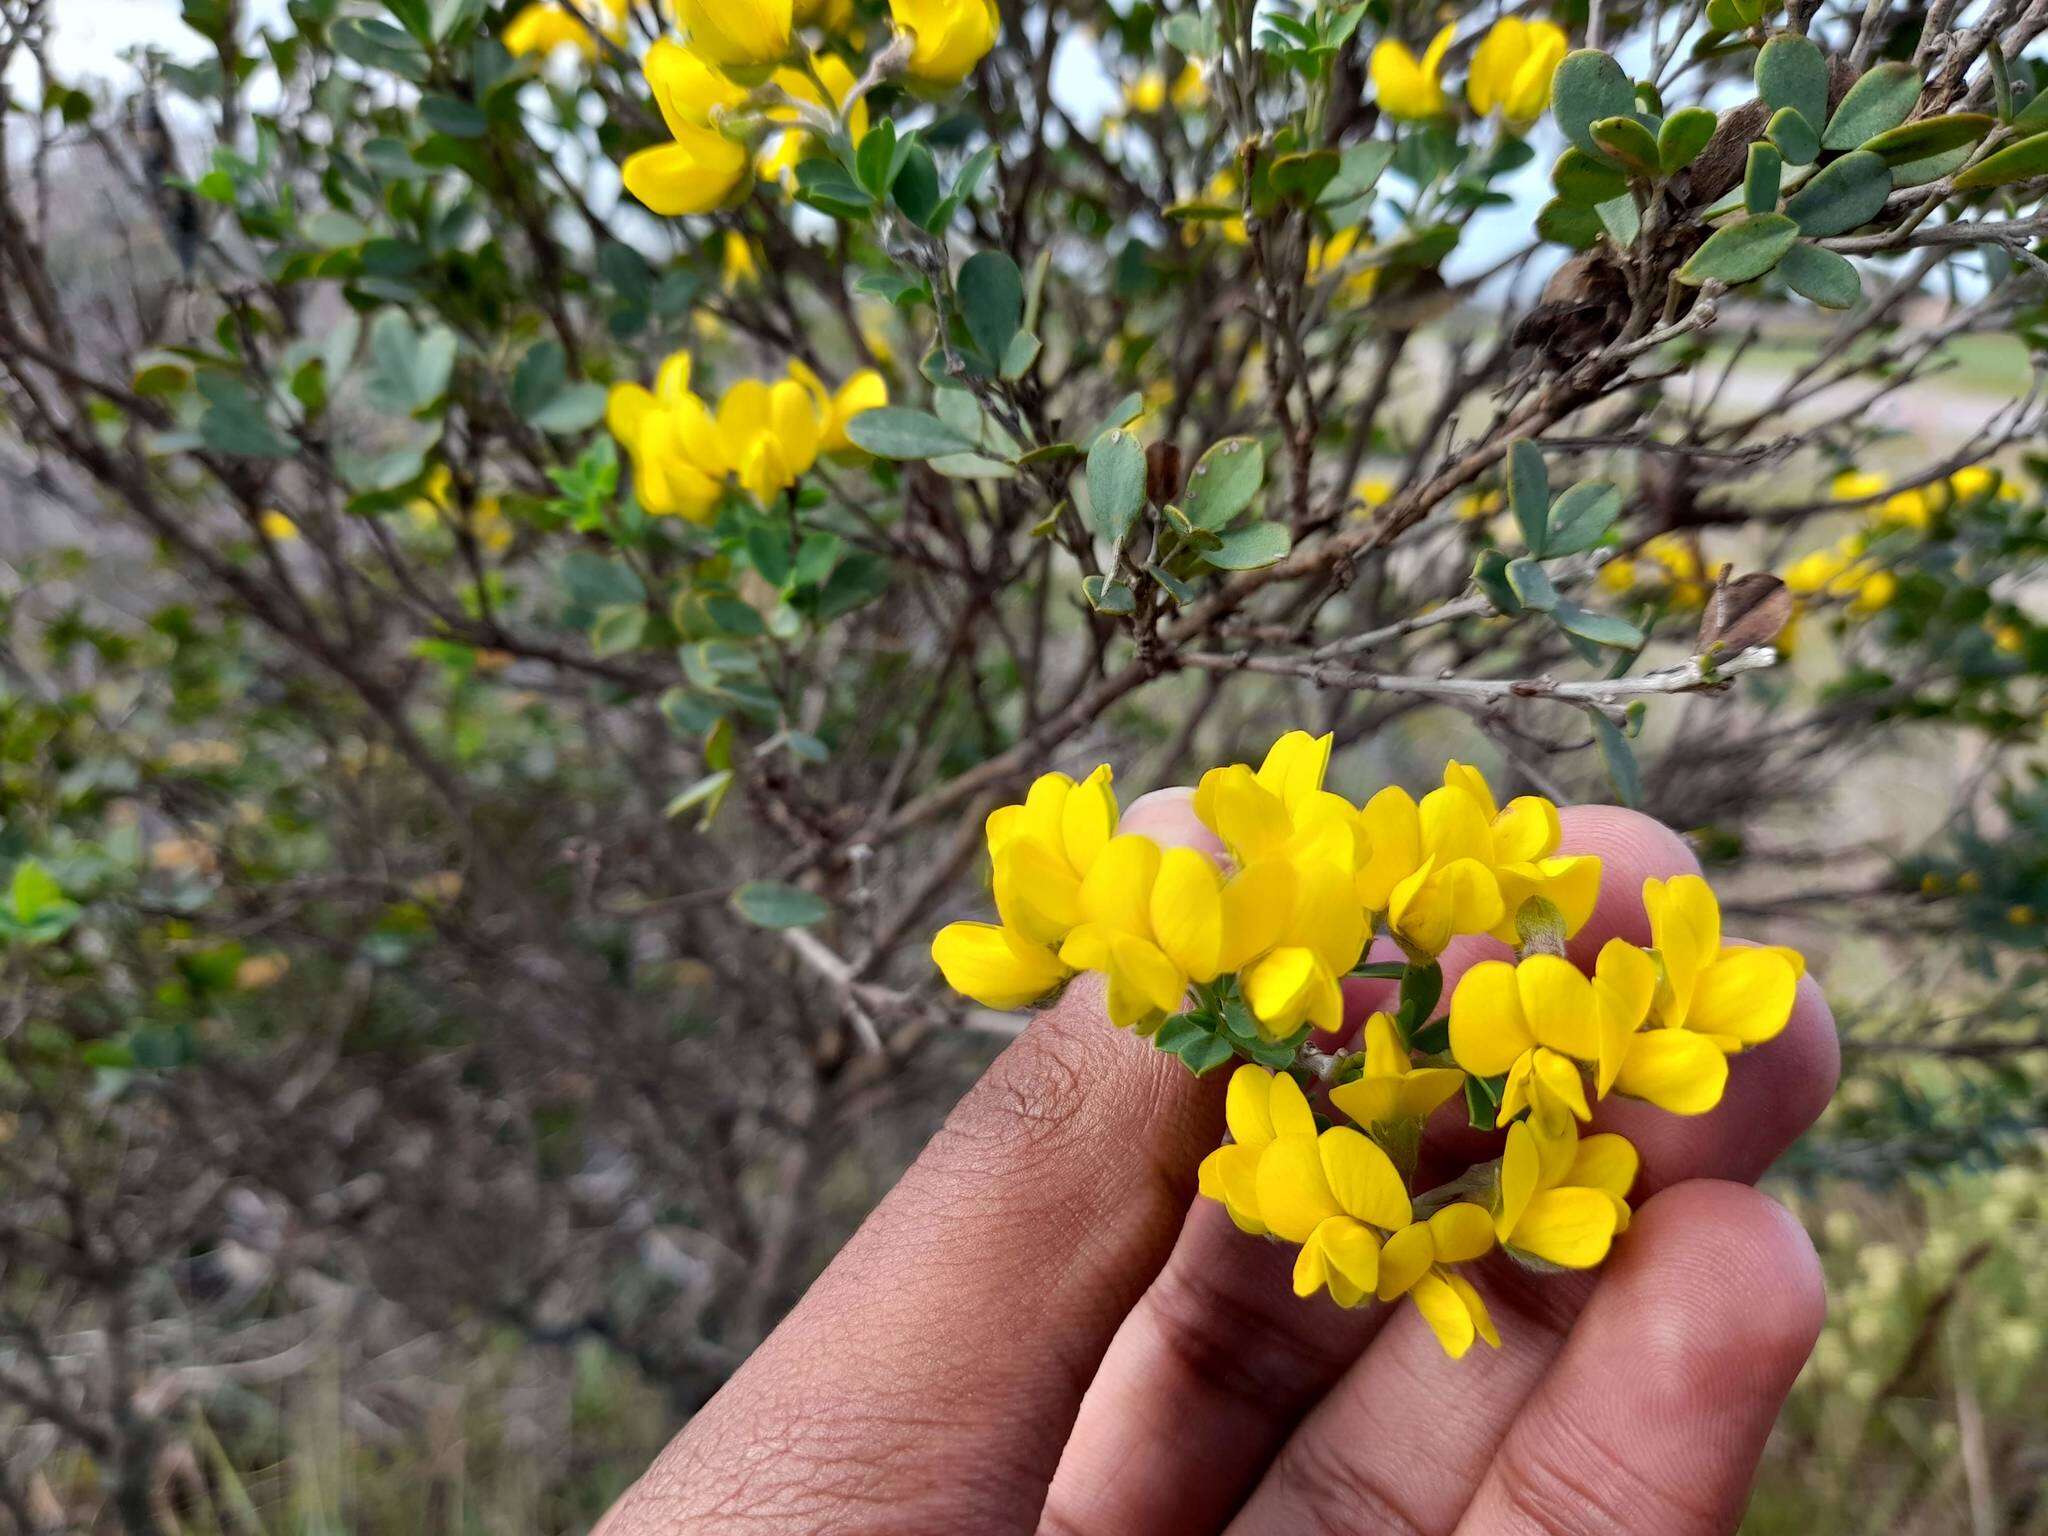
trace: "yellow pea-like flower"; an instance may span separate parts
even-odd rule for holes
[[[1423,1119],[1462,1089],[1465,1073],[1457,1068],[1414,1067],[1409,1050],[1402,1044],[1392,1016],[1384,1012],[1375,1012],[1365,1025],[1363,1072],[1358,1078],[1330,1090],[1330,1104],[1359,1124],[1367,1128]]]
[[[1454,24],[1443,27],[1432,39],[1420,61],[1404,43],[1388,38],[1377,44],[1370,55],[1369,70],[1374,95],[1382,111],[1400,121],[1421,121],[1444,115],[1449,103],[1441,83],[1442,62],[1456,31]]]
[[[1443,1207],[1424,1220],[1416,1220],[1390,1236],[1381,1250],[1377,1291],[1380,1301],[1392,1301],[1407,1295],[1430,1326],[1444,1350],[1453,1359],[1463,1358],[1477,1338],[1498,1349],[1500,1337],[1476,1288],[1448,1266],[1482,1258],[1495,1244],[1494,1222],[1488,1210],[1470,1202],[1459,1202]]]
[[[1646,880],[1643,894],[1661,974],[1653,1006],[1653,1022],[1667,1029],[1684,1029],[1707,1037],[1719,1050],[1730,1054],[1774,1038],[1788,1023],[1805,962],[1797,952],[1785,947],[1727,947],[1722,944],[1720,909],[1711,888],[1699,876],[1680,876],[1668,881]]]
[[[795,19],[792,0],[677,0],[679,22],[689,48],[709,63],[746,84],[758,84],[789,57],[792,49]]]
[[[1467,86],[1467,98],[1474,111],[1485,117],[1498,109],[1510,124],[1523,127],[1533,123],[1548,108],[1555,72],[1567,53],[1567,38],[1562,29],[1546,21],[1526,22],[1514,16],[1496,21],[1476,49]]]
[[[1506,944],[1517,943],[1516,918],[1527,901],[1541,897],[1559,908],[1566,938],[1575,935],[1590,917],[1598,895],[1601,861],[1595,856],[1561,856],[1562,826],[1557,806],[1539,796],[1519,796],[1504,808],[1498,808],[1488,784],[1476,768],[1454,761],[1446,765],[1444,785],[1462,788],[1477,806],[1488,825],[1488,863],[1494,873],[1502,898],[1503,918],[1492,934]]]
[[[1282,885],[1291,886],[1291,900],[1285,907],[1267,908],[1285,915],[1275,928],[1269,915],[1260,920],[1270,925],[1256,935],[1256,942],[1271,937],[1272,946],[1241,967],[1241,991],[1262,1035],[1275,1040],[1287,1038],[1307,1023],[1327,1033],[1341,1027],[1343,1010],[1341,979],[1357,964],[1369,935],[1365,913],[1357,900],[1351,873],[1332,861],[1310,857],[1249,866],[1241,877],[1253,889],[1271,888],[1275,900]]]
[[[809,71],[793,68],[779,69],[772,78],[775,85],[791,98],[821,108],[836,117],[857,82],[849,66],[835,55],[814,55]],[[773,146],[758,162],[761,179],[792,185],[795,168],[810,144],[810,135],[799,126],[801,119],[793,107],[778,107],[767,112],[771,121],[791,125],[776,136]],[[857,145],[869,129],[869,115],[865,100],[856,101],[846,120],[850,139]]]
[[[1510,1125],[1493,1203],[1494,1231],[1499,1244],[1513,1253],[1565,1268],[1593,1268],[1606,1258],[1615,1235],[1627,1227],[1629,1214],[1626,1197],[1640,1167],[1635,1148],[1623,1137],[1610,1133],[1581,1138],[1569,1120],[1557,1137],[1540,1137],[1527,1120]]]
[[[674,133],[674,142],[638,151],[623,162],[622,177],[627,190],[654,213],[669,217],[712,212],[732,200],[745,184],[749,156],[746,147],[716,130],[683,123]]]
[[[1409,1226],[1414,1211],[1405,1184],[1386,1152],[1362,1133],[1346,1126],[1324,1131],[1313,1141],[1291,1136],[1274,1139],[1259,1159],[1255,1183],[1259,1215],[1271,1234],[1301,1246],[1292,1277],[1296,1294],[1305,1297],[1326,1289],[1340,1306],[1355,1307],[1377,1292],[1382,1235]]]
[[[1000,926],[975,922],[955,922],[944,927],[933,940],[931,956],[952,989],[992,1009],[1006,1010],[1021,1007],[1048,994],[1071,974],[1050,949],[1029,942],[1013,931]]]
[[[679,137],[686,128],[715,128],[717,115],[738,106],[748,98],[746,89],[732,82],[696,53],[667,37],[651,45],[642,68],[656,104],[670,132]]]
[[[505,26],[499,39],[507,51],[516,57],[550,54],[563,47],[573,48],[587,58],[596,57],[596,43],[588,28],[579,17],[560,4],[534,3],[523,7]]]
[[[912,35],[912,50],[906,69],[911,79],[927,86],[949,88],[959,85],[994,45],[1000,32],[1000,15],[995,0],[890,0],[890,11],[896,25]]]
[[[1206,772],[1197,788],[1193,806],[1199,819],[1223,841],[1241,867],[1272,859],[1324,861],[1351,870],[1358,857],[1355,809],[1341,797],[1322,789],[1334,737],[1293,731],[1276,740],[1256,772],[1243,763]]]
[[[1244,1064],[1233,1073],[1226,1094],[1225,1115],[1231,1141],[1207,1155],[1198,1170],[1198,1190],[1204,1196],[1222,1203],[1236,1226],[1252,1235],[1264,1235],[1268,1230],[1260,1214],[1257,1192],[1258,1167],[1265,1150],[1280,1138],[1296,1138],[1312,1144],[1318,1133],[1314,1116],[1297,1082],[1286,1074],[1276,1074],[1253,1064]]]

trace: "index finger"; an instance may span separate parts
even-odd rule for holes
[[[1220,1136],[1222,1080],[1197,1081],[1174,1059],[1107,1023],[1098,977],[1082,976],[1002,1054],[797,1307],[660,1458],[603,1528],[607,1536],[649,1536],[725,1528],[743,1513],[753,1529],[815,1530],[875,1518],[892,1530],[1026,1531],[1033,1526],[1083,1392],[1118,1326],[1169,1253],[1194,1189],[1196,1164]],[[1182,790],[1135,801],[1121,825],[1163,843],[1214,848]]]

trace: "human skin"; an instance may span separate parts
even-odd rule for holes
[[[1240,1234],[1213,1203],[1194,1200],[1197,1163],[1222,1139],[1223,1072],[1203,1080],[1103,1018],[1100,992],[1084,977],[1007,1048],[806,1296],[598,1527],[596,1536],[1039,1533],[1043,1536],[1278,1536],[1383,1533],[1709,1536],[1736,1530],[1768,1431],[1824,1320],[1822,1277],[1809,1241],[1787,1212],[1750,1186],[1819,1114],[1837,1080],[1837,1035],[1819,987],[1807,977],[1783,1035],[1733,1060],[1725,1101],[1710,1115],[1683,1119],[1634,1103],[1601,1103],[1592,1128],[1623,1131],[1642,1153],[1634,1222],[1600,1271],[1534,1276],[1496,1254],[1473,1271],[1504,1341],[1450,1361],[1413,1308],[1344,1310],[1291,1293],[1291,1250]],[[1624,810],[1588,806],[1564,810],[1565,850],[1604,858],[1601,903],[1569,951],[1586,969],[1609,938],[1649,943],[1643,879],[1699,872],[1685,843],[1659,824]],[[1214,852],[1182,789],[1135,801],[1121,829]],[[1462,1106],[1432,1123],[1423,1166],[1445,1177],[1498,1146],[1462,1124]],[[1479,938],[1457,941],[1444,957],[1447,999],[1463,969],[1505,951]],[[1350,1027],[1386,998],[1385,983],[1348,983]]]

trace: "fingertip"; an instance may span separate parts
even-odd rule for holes
[[[1226,855],[1224,845],[1197,816],[1194,809],[1194,790],[1183,785],[1151,791],[1134,800],[1123,812],[1118,829],[1120,833],[1144,835],[1164,847],[1187,847],[1219,859]]]

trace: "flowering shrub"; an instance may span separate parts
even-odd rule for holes
[[[1721,1103],[1731,1054],[1766,1043],[1787,1026],[1804,961],[1785,947],[1724,947],[1717,898],[1696,875],[1645,883],[1652,947],[1608,941],[1589,979],[1564,954],[1599,900],[1600,859],[1562,854],[1558,807],[1533,794],[1500,806],[1480,772],[1455,761],[1420,803],[1392,785],[1359,807],[1323,786],[1333,740],[1295,730],[1276,742],[1256,771],[1241,763],[1204,774],[1193,805],[1224,857],[1122,833],[1108,765],[1079,783],[1057,772],[1039,777],[1024,802],[992,811],[985,829],[1000,923],[953,922],[933,940],[932,957],[956,992],[999,1010],[1045,998],[1077,972],[1103,976],[1109,1022],[1147,1037],[1199,1076],[1235,1060],[1226,1109],[1230,1141],[1202,1163],[1199,1186],[1242,1230],[1299,1245],[1293,1286],[1304,1297],[1326,1290],[1340,1306],[1411,1297],[1452,1357],[1499,1339],[1478,1292],[1455,1268],[1499,1248],[1536,1267],[1594,1268],[1626,1225],[1638,1154],[1618,1133],[1580,1134],[1595,1103],[1617,1093],[1677,1114],[1703,1114]],[[1425,1120],[1461,1092],[1474,1127],[1507,1130],[1502,1157],[1437,1188],[1410,1194]],[[1399,1010],[1372,1012],[1353,1048],[1325,1051],[1343,1029],[1343,981],[1356,977],[1398,983]],[[1444,947],[1473,934],[1511,944],[1515,961],[1483,960],[1465,971],[1440,1017]],[[1361,963],[1376,933],[1401,959]],[[1327,1094],[1320,1114],[1303,1088]]]

